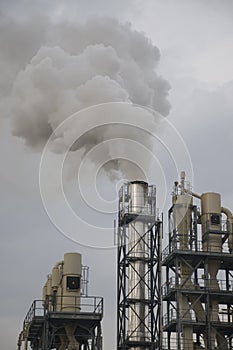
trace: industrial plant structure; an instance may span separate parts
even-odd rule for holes
[[[141,181],[127,182],[121,187],[119,195],[118,236],[118,313],[117,346],[117,350],[135,349],[133,350],[150,349],[161,349],[162,342],[161,333],[161,287],[161,250],[162,222],[156,217],[156,187]]]
[[[229,209],[222,206],[220,193],[209,192],[199,195],[193,192],[185,179],[185,173],[182,171],[180,182],[175,182],[172,198],[172,205],[168,214],[168,234],[163,234],[163,217],[158,215],[156,204],[156,187],[143,181],[126,182],[119,191],[119,203],[118,222],[116,226],[117,244],[117,350],[233,350],[233,217]],[[88,297],[85,289],[87,270],[81,263],[81,256],[77,253],[66,253],[63,260],[55,265],[43,289],[43,297],[41,301],[35,300],[26,317],[18,341],[18,350],[22,349],[27,350],[29,341],[33,350],[102,350],[101,322],[103,314],[103,298]],[[166,246],[162,248],[163,241],[167,240]]]
[[[230,210],[222,207],[220,194],[211,192],[200,195],[193,193],[185,180],[185,173],[181,172],[180,182],[175,182],[171,206],[168,217],[168,235],[164,236],[164,241],[168,236],[168,242],[161,254],[162,234],[162,218],[158,218],[156,206],[156,192],[154,186],[141,181],[136,181],[125,183],[119,191],[118,236],[118,303],[117,350],[233,350],[233,218]]]
[[[198,350],[202,349],[211,350],[233,350],[233,218],[230,211],[222,206],[220,194],[211,192],[198,195],[192,192],[185,182],[185,173],[181,172],[181,183],[175,182],[172,207],[169,211],[169,243],[163,251],[163,265],[166,270],[165,282],[162,287],[162,295],[164,303],[163,330],[163,339],[166,343],[163,349],[172,350]],[[198,205],[194,205],[193,201],[195,197],[198,201]]]
[[[103,297],[91,297],[87,295],[88,271],[88,267],[82,266],[80,253],[64,253],[64,260],[57,262],[48,276],[47,281],[43,288],[42,300],[35,300],[25,318],[23,325],[23,329],[19,336],[18,343],[18,350],[22,349],[27,350],[29,342],[33,350],[98,350],[102,350],[102,341],[101,322],[103,315]]]

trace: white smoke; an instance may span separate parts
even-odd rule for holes
[[[152,108],[166,117],[170,109],[167,97],[170,87],[167,81],[157,74],[156,70],[160,57],[159,51],[144,34],[133,30],[129,24],[121,24],[116,19],[101,18],[87,21],[84,25],[63,23],[58,25],[50,26],[43,45],[26,65],[24,69],[19,72],[14,82],[11,97],[13,134],[25,140],[26,145],[34,148],[43,147],[49,137],[64,120],[74,113],[87,107],[106,102],[128,102]],[[95,130],[80,138],[73,146],[72,150],[83,149],[85,153],[91,147],[106,138],[110,131],[106,127],[101,130]],[[59,142],[56,142],[55,134],[54,151],[59,151],[63,135],[59,135]],[[116,136],[122,135],[123,129],[118,129]],[[136,133],[131,130],[128,134],[129,138]],[[140,139],[140,135],[133,138]]]
[[[26,66],[18,75],[14,83],[12,92],[13,120],[13,134],[23,138],[29,146],[37,146],[43,144],[54,129],[71,114],[86,107],[105,102],[128,101],[140,105],[152,107],[163,115],[167,115],[170,107],[167,98],[169,84],[154,72],[159,61],[159,51],[148,39],[144,34],[132,30],[129,24],[121,24],[113,19],[104,18],[97,20],[90,20],[83,26],[63,24],[58,25],[49,31],[47,41]]]

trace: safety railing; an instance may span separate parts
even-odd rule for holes
[[[47,296],[47,299],[45,301],[41,300],[35,300],[32,304],[24,320],[24,326],[32,321],[33,319],[46,316],[47,314],[51,312],[78,313],[82,312],[83,313],[98,314],[103,315],[103,297],[95,297],[90,296],[86,297],[76,296],[56,296],[58,297],[51,296]]]
[[[223,244],[219,245],[207,240],[204,244],[201,240],[196,241],[198,242],[194,242],[190,245],[191,244],[184,244],[178,235],[176,238],[171,241],[170,242],[164,249],[162,253],[162,260],[164,260],[172,253],[177,251],[192,252],[200,252],[223,253],[228,253],[229,255],[229,248],[227,242]]]
[[[134,195],[137,199],[138,203],[144,203],[144,205],[133,204],[131,200],[131,194],[129,189],[130,187],[130,183],[125,183],[121,188],[119,192],[119,209],[120,217],[122,218],[127,214],[145,215],[150,216],[155,216],[157,215],[156,204],[156,190],[155,186],[152,185],[148,186],[145,193],[138,192],[136,191]]]
[[[185,344],[186,341],[189,344],[193,344],[192,347],[194,349],[205,349],[205,343],[203,339],[203,337],[200,337],[199,341],[197,342],[194,335],[190,338],[186,336],[184,341],[183,335],[180,335],[180,338],[179,335],[177,333],[173,333],[175,334],[172,334],[170,339],[168,340],[169,339],[165,336],[163,336],[162,346],[162,350],[177,350],[178,348],[184,350],[188,349],[187,348]],[[233,345],[228,344],[227,350],[233,350]],[[211,342],[215,342],[215,338],[210,338]],[[178,336],[179,338],[179,343],[178,340]]]
[[[177,350],[178,348],[178,343],[176,338],[176,334],[175,336],[174,334],[173,339],[168,340],[167,338],[163,339],[162,344],[162,350]]]
[[[158,211],[149,203],[144,206],[138,205],[129,205],[128,203],[124,203],[124,205],[121,205],[120,208],[120,216],[122,217],[127,214],[145,215],[154,216],[158,217]]]
[[[233,310],[232,310],[229,312],[226,311],[228,310],[219,310],[218,316],[217,320],[216,317],[212,316],[210,316],[210,320],[213,322],[215,322],[219,323],[219,322],[228,324],[232,326],[233,318]]]
[[[177,311],[175,309],[171,309],[169,312],[169,313],[164,314],[162,318],[162,322],[163,326],[165,326],[169,324],[170,323],[175,322],[173,323],[177,322]]]
[[[218,233],[219,232],[223,234],[229,232],[228,222],[225,220],[221,220],[223,219],[219,218],[219,222],[218,224],[214,224],[211,220],[206,220],[202,225],[202,230],[203,234],[208,233],[209,231]],[[208,216],[210,215],[212,214],[208,214]],[[215,215],[214,213],[213,215]]]
[[[233,310],[227,311],[228,310],[223,310],[219,308],[217,315],[215,314],[217,313],[212,314],[210,311],[209,316],[209,318],[210,322],[215,323],[225,323],[230,325],[231,327],[233,320]],[[191,305],[190,304],[190,309],[184,311],[184,309],[180,315],[180,321],[182,322],[186,321],[189,323],[196,323],[197,321],[196,314]],[[163,326],[166,326],[172,323],[177,323],[178,321],[178,314],[177,310],[173,308],[169,312],[169,313],[164,314],[162,318],[162,322]]]
[[[178,349],[178,345],[177,334],[173,334],[172,333],[171,338],[169,341],[167,338],[163,337],[162,344],[162,350],[176,350]],[[181,349],[185,349],[183,347],[183,337],[180,337],[180,339],[179,344]],[[193,338],[191,340],[193,343]]]
[[[78,312],[87,313],[102,314],[103,312],[103,299],[102,297],[98,297],[86,296],[87,297],[79,296],[59,295],[55,297],[53,296],[49,296],[46,301],[46,310],[56,312],[70,312],[74,313]]]
[[[185,289],[194,290],[201,290],[208,289],[212,291],[221,292],[229,292],[233,293],[233,280],[232,280],[227,283],[226,280],[201,278],[195,279],[192,277],[185,282],[181,283],[180,279],[177,280],[174,275],[174,277],[172,277],[166,282],[162,285],[162,295],[164,298],[167,294],[175,289],[181,288]]]
[[[162,322],[163,326],[165,326],[171,323],[177,323],[178,321],[178,314],[177,310],[173,308],[169,312],[164,315],[163,314]],[[191,307],[187,310],[183,310],[181,314],[180,312],[180,320],[189,322],[194,323],[196,322],[196,316],[195,312],[192,308],[192,305],[189,306]]]
[[[42,300],[34,300],[24,320],[24,325],[28,324],[29,323],[36,317],[43,317],[45,314],[45,308]]]

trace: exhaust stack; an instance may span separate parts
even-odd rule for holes
[[[159,347],[161,340],[161,324],[160,326],[161,315],[160,287],[161,281],[161,237],[160,239],[162,224],[156,217],[156,192],[155,187],[143,181],[132,181],[124,184],[121,188],[119,194],[118,239],[118,337],[117,342],[118,350],[129,349],[137,350],[155,348]]]

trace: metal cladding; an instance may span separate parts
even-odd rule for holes
[[[160,242],[161,222],[156,219],[156,197],[155,186],[149,186],[146,182],[140,181],[132,181],[124,184],[120,190],[119,195],[118,241],[118,330],[117,349],[132,349],[136,350],[156,348],[159,347],[160,337],[160,293],[159,289],[160,281]]]
[[[233,286],[232,221],[233,217],[230,210],[221,206],[221,197],[219,193],[210,192],[200,195],[193,193],[185,181],[185,175],[182,171],[180,183],[176,182],[173,193],[172,207],[169,211],[169,243],[163,252],[163,264],[166,268],[166,281],[162,287],[162,296],[166,312],[163,318],[164,350],[217,350],[228,350],[233,349]],[[194,198],[200,200],[201,208],[194,204]]]
[[[139,219],[134,220],[134,225],[130,225],[129,230],[129,239],[128,243],[129,251],[129,257],[133,259],[129,267],[129,280],[128,284],[129,292],[129,299],[134,300],[129,310],[129,321],[128,328],[130,340],[140,341],[141,339],[146,340],[146,325],[141,322],[145,317],[146,306],[141,302],[147,298],[148,298],[146,286],[141,277],[145,275],[146,267],[146,261],[145,259],[148,254],[145,250],[145,242],[141,238],[146,231],[147,233],[147,225],[139,215]],[[147,197],[146,199],[148,184],[146,183],[132,182],[129,187],[129,194],[131,199],[129,205],[129,212],[140,215],[145,211],[147,204]]]

